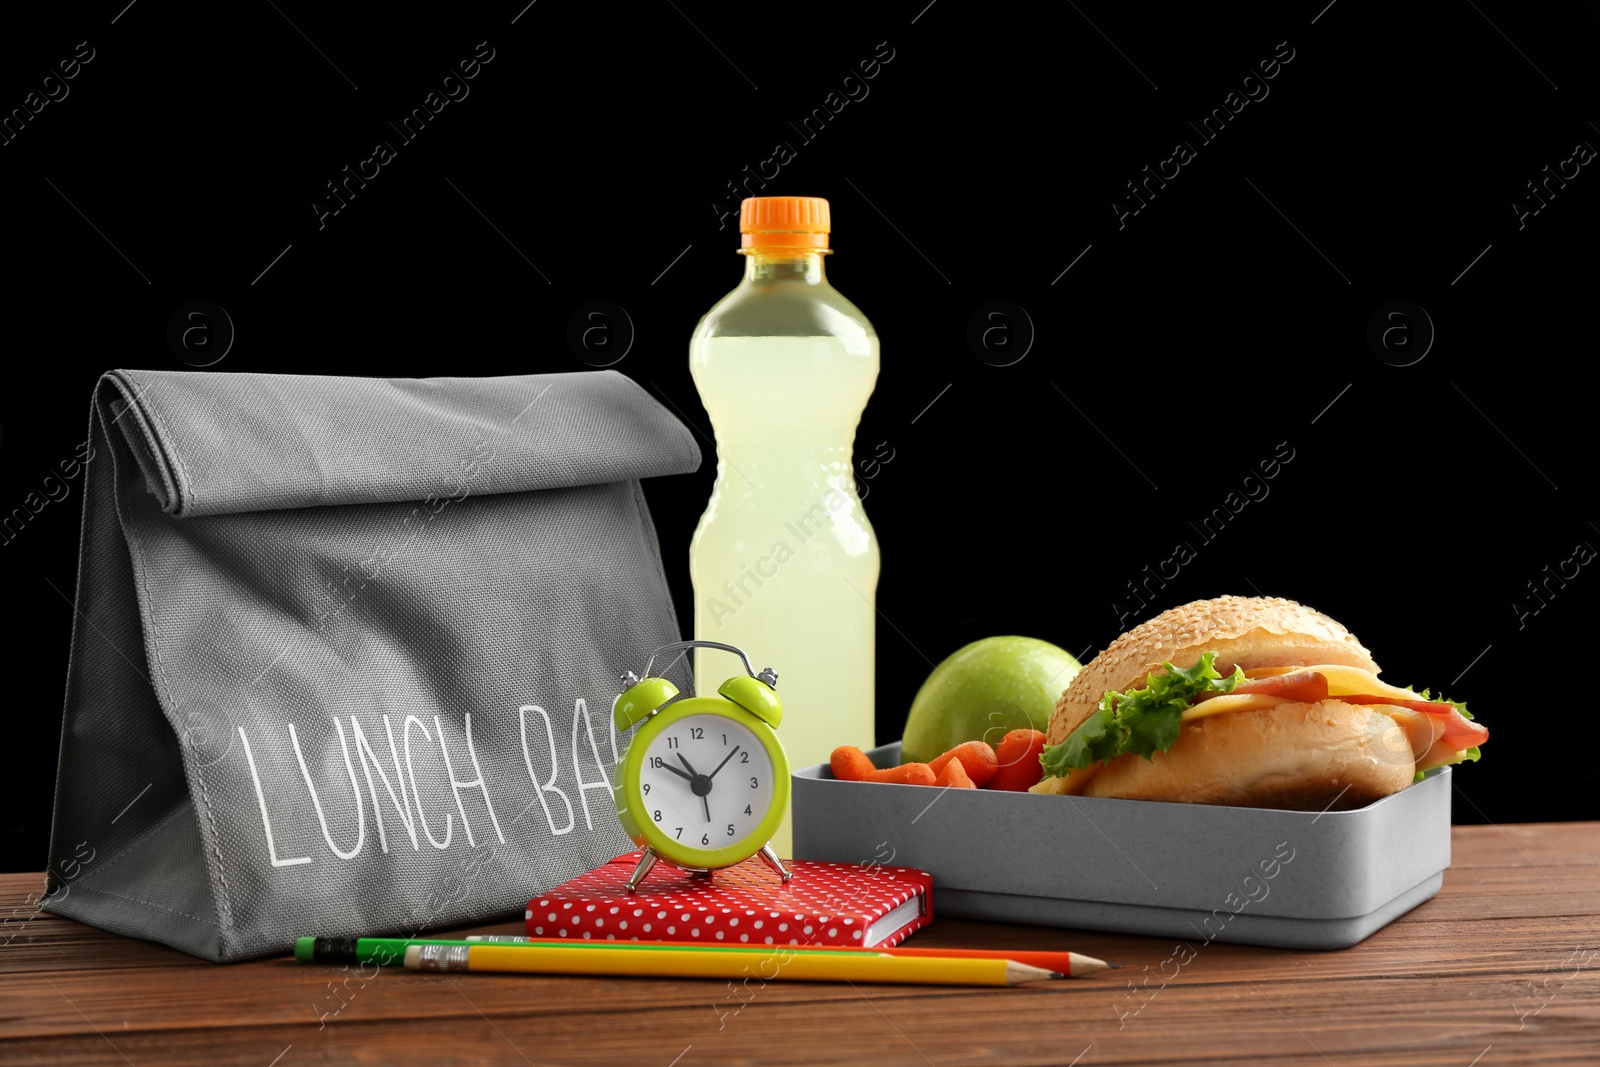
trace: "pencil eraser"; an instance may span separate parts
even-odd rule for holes
[[[294,955],[296,960],[302,962],[311,962],[314,958],[315,937],[300,937],[295,940]]]

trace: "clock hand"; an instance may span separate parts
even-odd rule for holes
[[[693,776],[677,769],[669,764],[662,763],[662,768],[683,778],[686,780],[693,781]]]
[[[685,775],[674,768],[667,768],[683,777],[688,778],[691,782],[694,792],[702,797],[707,823],[711,820],[707,796],[711,785],[710,777],[701,775],[696,771],[681,752],[677,756],[690,773]],[[701,781],[705,792],[701,791]]]
[[[736,745],[733,750],[729,753],[717,767],[707,778],[713,778],[731,758],[735,754],[739,751],[740,746]]]
[[[699,793],[702,805],[706,806],[706,822],[710,822],[710,801],[706,799],[706,794],[710,792],[710,777],[705,776],[691,766],[687,758],[681,751],[678,755],[678,760],[682,760],[684,765],[693,776],[690,780],[696,787],[693,792]],[[699,782],[706,782],[706,793],[703,793],[699,789]],[[684,774],[676,768],[670,768],[674,774]],[[722,763],[726,763],[725,759]]]

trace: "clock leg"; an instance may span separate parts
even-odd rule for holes
[[[770,843],[763,846],[759,854],[765,863],[776,873],[780,876],[782,882],[786,883],[792,879],[792,873],[785,865]]]
[[[657,861],[657,856],[653,850],[647,848],[643,854],[625,885],[625,891],[629,894],[634,893],[638,886],[651,870]]]

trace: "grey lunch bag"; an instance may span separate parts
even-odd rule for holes
[[[92,405],[84,515],[46,909],[103,928],[223,962],[288,951],[296,936],[402,935],[520,912],[530,896],[630,849],[614,809],[608,782],[620,752],[610,716],[619,674],[679,635],[640,478],[694,471],[701,449],[686,429],[628,377],[609,371],[489,378],[371,379],[202,372],[114,371],[101,378]],[[674,677],[688,691],[686,663]]]

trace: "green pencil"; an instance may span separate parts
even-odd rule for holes
[[[294,954],[298,961],[320,963],[402,965],[409,946],[473,946],[489,943],[504,943],[521,945],[652,950],[770,953],[777,951],[804,951],[807,955],[820,952],[843,955],[859,955],[861,949],[754,944],[651,942],[624,940],[562,939],[536,940],[524,937],[503,936],[490,939],[455,940],[416,938],[334,938],[302,937],[296,939]]]

